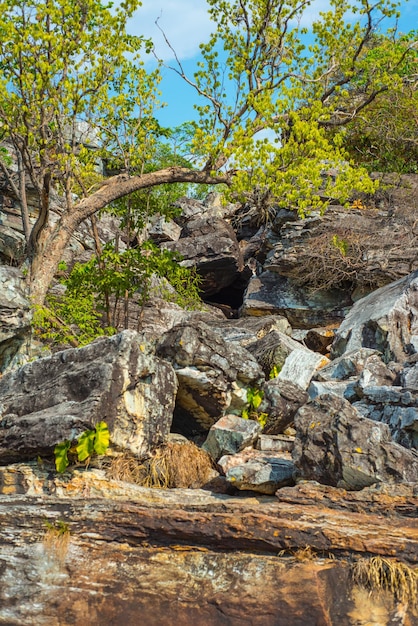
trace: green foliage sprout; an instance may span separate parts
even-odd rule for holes
[[[93,454],[104,455],[109,446],[110,436],[107,424],[103,420],[96,425],[94,430],[86,430],[80,436],[76,445],[72,445],[71,441],[67,440],[56,445],[54,450],[56,470],[60,473],[64,473],[70,463],[68,454],[75,454],[78,461],[87,465],[90,459]]]
[[[262,390],[256,387],[252,387],[247,389],[247,404],[245,408],[241,411],[241,417],[245,419],[250,419],[256,421],[264,428],[267,422],[268,415],[264,412],[257,412],[263,400],[264,394]]]

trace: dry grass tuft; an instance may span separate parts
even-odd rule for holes
[[[213,467],[210,456],[204,451],[191,442],[185,443],[176,443],[172,442],[161,446],[155,449],[151,457],[145,460],[141,461],[133,457],[119,457],[112,460],[107,472],[110,477],[116,479],[134,483],[145,487],[164,488],[198,488],[205,484],[210,478]]]
[[[352,570],[352,577],[355,583],[362,585],[368,589],[377,591],[381,590],[390,591],[398,602],[416,606],[418,601],[418,570],[398,561],[377,556],[370,558],[365,558],[361,559],[354,564]]]
[[[64,564],[67,555],[70,539],[70,533],[68,525],[63,522],[59,521],[54,524],[50,524],[49,522],[45,522],[47,529],[43,539],[43,543],[46,551],[53,556],[62,564]]]

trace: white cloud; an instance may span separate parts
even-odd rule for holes
[[[134,34],[143,35],[152,39],[154,43],[157,55],[167,61],[173,58],[173,54],[167,45],[161,32],[155,24],[157,18],[160,27],[164,32],[171,45],[180,59],[193,58],[199,51],[199,44],[206,41],[214,28],[214,24],[210,21],[206,0],[143,0],[142,4],[129,24],[129,31]]]

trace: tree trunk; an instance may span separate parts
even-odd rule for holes
[[[84,198],[69,212],[64,212],[61,218],[52,230],[48,231],[47,225],[41,240],[31,259],[31,266],[29,282],[31,297],[33,304],[40,305],[44,303],[47,291],[53,279],[58,264],[62,259],[63,253],[76,229],[81,223],[112,202],[133,192],[167,183],[229,184],[230,180],[226,174],[214,174],[204,171],[197,171],[179,167],[172,167],[134,177],[123,174],[112,177],[104,181],[97,191],[93,192],[91,196]]]

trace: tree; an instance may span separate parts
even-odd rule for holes
[[[173,183],[226,184],[240,197],[256,185],[270,190],[282,203],[303,213],[311,207],[324,207],[328,196],[347,198],[352,189],[372,190],[372,185],[365,173],[346,164],[340,133],[330,139],[325,129],[344,125],[394,84],[393,71],[405,59],[410,49],[389,48],[373,67],[365,63],[362,52],[382,17],[395,16],[396,8],[388,0],[378,0],[373,6],[366,0],[332,0],[329,9],[312,24],[313,43],[307,43],[308,31],[299,25],[310,0],[209,0],[209,11],[217,26],[208,44],[202,45],[202,65],[193,80],[185,76],[180,61],[174,69],[198,91],[204,102],[198,109],[200,120],[194,124],[193,148],[200,168],[172,166],[146,171],[161,131],[155,117],[159,71],[148,73],[140,58],[151,46],[150,42],[127,34],[127,22],[139,5],[139,0],[124,0],[116,11],[96,0],[0,0],[0,138],[9,140],[17,157],[18,176],[14,176],[4,161],[0,161],[10,187],[20,203],[28,241],[29,280],[34,302],[41,304],[70,237],[79,224],[118,199],[143,189]],[[25,196],[26,176],[30,179],[39,201],[39,217],[29,233]],[[97,161],[110,156],[124,166],[121,172],[106,178],[97,170]],[[48,218],[52,189],[62,193],[64,205],[59,219],[55,224]],[[353,102],[348,89],[354,80],[366,75],[360,96]],[[324,181],[323,170],[331,164],[337,167],[337,175]],[[273,132],[275,143],[257,138],[261,129]]]
[[[418,46],[399,67],[398,71],[401,81],[383,94],[358,115],[345,129],[344,146],[352,159],[357,163],[366,166],[369,171],[407,173],[418,173]],[[372,61],[381,54],[383,49],[394,44],[385,37],[376,37],[371,48],[366,53]],[[405,48],[410,45],[411,38],[406,36],[395,45]]]

